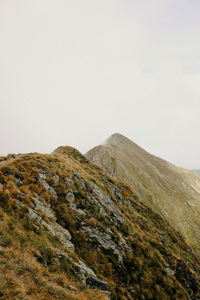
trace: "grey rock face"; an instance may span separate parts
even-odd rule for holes
[[[57,231],[59,232],[63,235],[65,239],[70,240],[71,240],[71,236],[68,230],[64,228],[60,225],[58,223],[54,223],[55,229],[59,230]]]
[[[110,197],[108,195],[104,194],[102,190],[95,184],[92,184],[92,189],[94,197],[95,198],[96,198],[100,201],[101,207],[102,205],[104,209],[103,214],[105,210],[105,209],[109,209],[109,210],[114,216],[114,217],[118,223],[123,224],[124,222],[122,215],[117,211],[111,201]]]
[[[34,206],[34,210],[40,209],[39,210],[41,211],[47,216],[50,221],[56,221],[56,218],[52,213],[49,207],[43,205],[38,199],[34,198],[33,199],[35,205]]]
[[[73,251],[74,251],[74,245],[70,242],[71,238],[71,236],[68,230],[67,230],[61,226],[56,222],[55,221],[56,219],[52,214],[49,208],[45,207],[40,201],[34,198],[32,199],[32,203],[36,203],[34,209],[29,207],[28,208],[28,214],[29,218],[36,222],[46,230],[46,231],[54,236],[58,237],[68,250]],[[37,207],[39,207],[41,211],[45,214],[47,213],[46,217],[47,216],[51,222],[50,224],[43,220],[42,218],[35,209]],[[18,204],[19,208],[21,208],[25,207],[24,203],[18,200],[16,200],[17,204]]]
[[[108,282],[104,281],[101,280],[95,277],[88,277],[86,280],[86,284],[91,287],[96,289],[104,291],[108,291],[109,287]]]
[[[101,203],[100,205],[100,202],[91,194],[90,193],[90,197],[92,201],[95,205],[99,207],[99,211],[102,216],[108,216],[108,214],[103,207]]]
[[[97,278],[97,277],[94,271],[90,268],[85,265],[85,263],[80,260],[78,261],[74,261],[74,259],[67,254],[65,253],[58,253],[57,257],[59,260],[63,258],[63,257],[67,259],[67,260],[71,265],[72,269],[76,272],[83,282],[85,283],[85,281],[88,276],[93,276],[91,277]]]
[[[75,267],[78,271],[83,279],[85,280],[87,276],[91,276],[95,278],[97,278],[96,275],[93,270],[86,266],[84,262],[80,261],[77,263],[78,262],[74,262],[74,265]]]
[[[87,234],[91,237],[96,238],[100,245],[105,249],[111,249],[113,252],[118,258],[119,262],[121,262],[123,261],[123,257],[121,253],[121,251],[115,242],[114,242],[109,234],[104,232],[100,232],[98,228],[91,228],[84,226],[81,229],[83,232]]]
[[[117,200],[118,200],[119,204],[121,204],[122,206],[123,202],[123,198],[121,193],[117,188],[113,187],[112,186],[112,191],[114,195],[115,195]]]
[[[105,195],[101,189],[95,184],[92,184],[92,189],[94,196],[95,196],[100,200],[103,202],[101,203],[107,207],[111,206],[111,201],[108,195]]]
[[[45,180],[46,177],[47,179],[46,175],[40,173],[39,176],[39,181],[42,185],[45,190],[46,190],[53,196],[57,199],[58,197],[56,192]]]

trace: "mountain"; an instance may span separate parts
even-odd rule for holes
[[[58,147],[52,154],[40,154],[36,153],[28,154],[10,155],[1,159],[0,164],[0,299],[6,300],[53,299],[81,300],[106,299],[122,300],[149,299],[200,299],[200,258],[185,241],[182,235],[171,226],[166,220],[147,205],[126,185],[110,176],[97,166],[91,163],[73,147]],[[143,150],[134,145],[138,152],[148,156]]]
[[[165,217],[174,228],[181,232],[189,245],[200,253],[200,177],[194,172],[176,166],[149,153],[121,134],[113,134],[104,144],[96,147],[89,151],[86,156],[91,162],[103,168],[107,172],[132,188],[139,198],[160,214]]]
[[[198,169],[194,169],[196,170],[192,170],[195,172],[199,175],[200,175],[200,170]]]

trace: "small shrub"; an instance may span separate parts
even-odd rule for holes
[[[0,191],[0,203],[4,208],[7,204],[8,205],[9,200],[9,196],[8,192],[6,192]]]

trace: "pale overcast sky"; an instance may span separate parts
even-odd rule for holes
[[[68,145],[76,147],[83,153],[92,147],[103,142],[108,136],[115,132],[122,133],[147,150],[180,166],[191,168],[200,168],[200,52],[200,0],[0,0],[0,134],[1,138],[0,153],[37,152],[49,153],[60,145]]]

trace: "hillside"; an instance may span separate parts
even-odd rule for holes
[[[162,159],[150,154],[127,138],[119,134],[114,134],[102,145],[96,147],[88,152],[86,156],[91,162],[100,166],[110,174],[116,177],[124,183],[130,186],[140,199],[144,201],[160,214],[166,218],[176,229],[182,233],[188,244],[200,253],[200,220],[199,216],[200,212],[200,176],[193,172],[176,166]]]
[[[76,150],[70,147],[60,147],[51,154],[34,154],[12,155],[2,158],[0,168],[0,299],[13,299],[17,300],[38,299],[66,299],[70,300],[81,299],[114,299],[119,300],[132,299],[200,299],[200,259],[186,243],[181,234],[172,228],[167,221],[140,200],[127,186],[108,175],[101,168],[89,163],[87,159]]]

